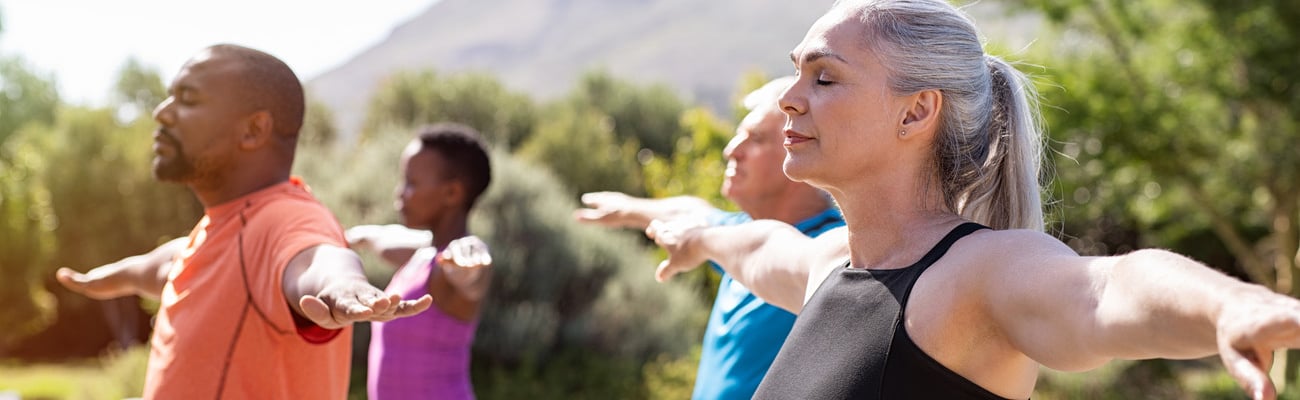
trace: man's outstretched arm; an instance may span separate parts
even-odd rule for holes
[[[582,195],[581,200],[587,208],[574,211],[574,218],[580,222],[618,228],[630,228],[643,230],[654,220],[679,219],[694,216],[703,216],[718,210],[701,198],[690,196],[678,196],[659,199],[651,199],[635,197],[619,192],[593,192]]]
[[[681,272],[695,268],[707,260],[714,261],[736,280],[767,302],[797,314],[810,294],[826,275],[827,268],[848,259],[847,230],[841,227],[826,232],[816,238],[808,237],[788,224],[773,220],[759,220],[737,225],[706,227],[696,221],[682,220],[665,222],[656,220],[646,229],[646,234],[668,252],[668,258],[659,264],[655,278],[662,282]]]
[[[369,284],[365,277],[360,260],[356,253],[348,249],[324,244],[302,251],[291,260],[284,273],[282,288],[285,296],[294,313],[324,328],[337,329],[360,321],[386,321],[416,314],[425,310],[432,304],[432,298],[427,295],[415,300],[402,300],[399,294],[388,294]]]
[[[184,249],[187,238],[177,238],[163,244],[148,253],[125,258],[116,262],[98,267],[82,274],[68,268],[60,268],[56,273],[56,279],[66,288],[91,298],[103,300],[132,295],[138,295],[158,300],[165,285],[174,257]]]

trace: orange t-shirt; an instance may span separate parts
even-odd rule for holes
[[[345,399],[349,382],[351,336],[349,328],[321,345],[307,342],[296,329],[292,311],[282,291],[283,272],[291,259],[303,250],[322,244],[347,247],[342,230],[334,216],[310,194],[309,189],[297,177],[205,210],[205,216],[193,230],[187,247],[173,262],[162,296],[153,336],[144,393],[146,399]]]

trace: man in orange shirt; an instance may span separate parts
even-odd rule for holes
[[[153,337],[144,398],[288,398],[337,399],[346,398],[350,359],[350,324],[360,321],[385,321],[418,313],[431,306],[430,296],[404,302],[397,294],[388,295],[366,282],[358,256],[348,248],[341,228],[331,213],[312,197],[307,186],[290,173],[305,108],[301,84],[289,67],[271,55],[241,46],[217,45],[203,50],[184,65],[170,86],[169,95],[154,111],[155,120],[153,173],[157,179],[186,184],[205,207],[205,215],[188,237],[171,241],[148,253],[102,266],[83,275],[65,268],[57,271],[57,280],[70,289],[99,300],[133,294],[161,299]]]

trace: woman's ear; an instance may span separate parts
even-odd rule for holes
[[[943,104],[942,92],[936,89],[920,91],[908,97],[908,107],[905,111],[899,134],[901,138],[920,136],[924,134],[931,134],[937,129],[939,117]]]

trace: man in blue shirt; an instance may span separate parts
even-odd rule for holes
[[[785,118],[776,101],[794,77],[783,77],[772,81],[747,96],[743,104],[749,111],[724,151],[727,162],[722,193],[745,212],[730,213],[715,209],[701,199],[683,196],[664,199],[643,199],[612,192],[590,193],[583,196],[583,201],[589,208],[576,211],[574,216],[580,221],[610,226],[644,229],[654,219],[698,218],[711,225],[729,225],[747,222],[753,219],[774,219],[793,225],[806,235],[815,236],[844,224],[842,217],[826,193],[807,184],[789,180],[781,169],[785,156],[783,129]],[[722,276],[704,337],[700,363],[693,395],[694,399],[750,399],[782,345],[795,320],[794,314],[762,300],[716,265],[712,265]]]

